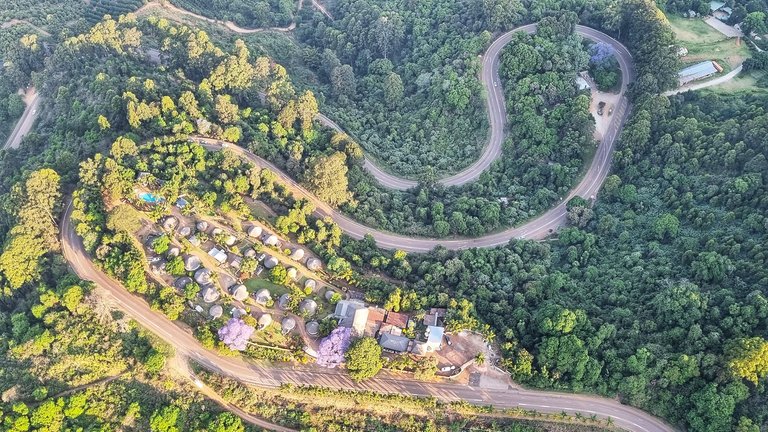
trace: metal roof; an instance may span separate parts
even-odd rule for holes
[[[718,70],[714,65],[712,61],[705,61],[687,67],[678,73],[679,78],[682,83],[685,83],[699,79],[712,75],[718,72]]]
[[[401,336],[397,336],[389,334],[383,334],[380,338],[379,342],[382,348],[390,350],[399,352],[403,352],[407,350],[409,342],[408,338]]]
[[[713,12],[718,10],[724,6],[725,6],[726,3],[725,2],[715,1],[710,1],[710,10]]]

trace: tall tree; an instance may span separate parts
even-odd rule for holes
[[[304,178],[304,182],[310,190],[322,200],[334,206],[337,206],[350,200],[351,195],[348,189],[348,183],[346,157],[344,153],[338,151],[328,156],[321,156],[316,158],[310,162],[309,168]]]

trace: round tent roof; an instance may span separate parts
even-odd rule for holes
[[[231,293],[234,298],[239,301],[243,301],[248,298],[248,293],[247,289],[244,285],[240,284],[231,287],[230,290]]]
[[[252,226],[248,229],[247,234],[251,237],[255,238],[259,237],[262,233],[263,229],[259,226],[253,225],[255,226]]]
[[[287,317],[282,320],[281,324],[283,332],[289,332],[294,329],[296,325],[296,321],[292,318],[291,317]]]
[[[204,268],[199,268],[195,273],[194,277],[196,281],[199,285],[209,284],[212,279],[212,273],[210,269]]]
[[[168,229],[172,229],[176,227],[178,225],[178,221],[175,217],[171,216],[167,216],[164,220],[162,224],[164,228]]]
[[[307,279],[304,284],[304,287],[313,290],[316,288],[317,284],[317,283],[315,280],[311,279]]]
[[[233,246],[237,241],[237,237],[236,237],[233,235],[228,235],[226,239],[225,240],[225,244],[228,246]]]
[[[256,292],[255,297],[255,301],[260,304],[265,305],[271,298],[271,293],[265,288],[263,288]]]
[[[203,231],[207,230],[208,226],[208,222],[204,221],[199,221],[198,223],[197,221],[196,227],[198,231]]]
[[[262,329],[265,328],[270,325],[273,321],[272,317],[269,313],[265,313],[260,316],[258,320],[259,327]]]
[[[194,255],[187,255],[182,259],[184,260],[185,270],[190,271],[195,271],[199,269],[202,264],[200,258]]]
[[[270,256],[269,258],[265,259],[264,264],[264,265],[267,269],[271,269],[278,265],[278,260],[274,257]]]
[[[314,336],[318,335],[319,333],[319,323],[315,321],[312,321],[306,324],[306,330],[309,335]]]
[[[310,258],[307,262],[307,268],[314,271],[321,269],[322,265],[322,262],[318,259],[314,258]]]
[[[235,318],[239,318],[244,316],[247,315],[247,311],[245,309],[237,307],[234,307],[232,311],[232,316]]]
[[[211,285],[208,285],[201,289],[201,295],[204,302],[208,303],[212,303],[220,298],[220,293],[216,288]]]
[[[256,251],[253,249],[248,249],[244,254],[245,257],[252,258],[256,256]]]
[[[293,251],[293,252],[290,257],[294,260],[299,261],[304,257],[305,253],[303,249],[299,248],[298,248]]]
[[[188,226],[184,226],[180,228],[179,227],[178,234],[183,237],[187,237],[191,235],[192,233],[192,228]]]
[[[296,268],[292,267],[290,267],[287,271],[287,276],[293,280],[294,280],[297,278],[298,272]]]
[[[181,276],[183,277],[179,277],[174,283],[174,286],[179,289],[184,289],[188,284],[193,282],[192,278],[191,278],[187,276]]]
[[[217,235],[222,233],[224,231],[221,228],[217,227],[213,229],[211,233],[213,235]]]
[[[330,300],[336,292],[334,290],[330,290],[330,289],[326,291],[324,296],[326,300],[330,301]]]
[[[286,309],[291,298],[290,294],[286,293],[285,293],[280,296],[280,297],[278,301],[278,307],[281,309]]]
[[[173,258],[179,255],[180,253],[180,249],[177,247],[171,247],[167,252],[166,256],[169,258]]]
[[[264,241],[264,242],[266,245],[275,246],[277,245],[279,240],[277,236],[273,234],[270,234]]]
[[[223,312],[223,307],[219,305],[215,305],[211,307],[209,311],[209,316],[210,314],[211,318],[216,319],[222,316]]]
[[[313,300],[308,298],[301,301],[299,305],[299,311],[301,314],[310,316],[315,314],[317,310],[318,304]]]

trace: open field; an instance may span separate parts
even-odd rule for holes
[[[695,42],[704,44],[716,42],[725,39],[725,36],[710,26],[701,19],[689,19],[674,15],[666,15],[679,41],[684,42]]]
[[[681,58],[685,64],[706,60],[717,60],[724,68],[725,74],[742,63],[746,58],[750,57],[750,51],[745,43],[734,38],[729,39],[700,19],[688,19],[671,15],[668,18],[676,35],[680,45],[688,49],[688,56]]]
[[[249,292],[255,292],[260,289],[265,288],[269,290],[272,296],[273,300],[277,301],[277,298],[281,295],[290,291],[286,287],[281,285],[277,285],[271,282],[264,277],[255,277],[244,281],[244,285],[249,289]],[[264,275],[268,274],[268,270],[267,272],[266,269]]]
[[[766,94],[768,91],[763,85],[766,79],[765,73],[762,71],[753,71],[749,72],[744,72],[732,80],[705,90],[705,91],[717,93],[734,93],[738,92],[753,93],[759,93]]]

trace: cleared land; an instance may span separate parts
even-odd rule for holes
[[[724,67],[726,73],[740,65],[745,59],[750,57],[750,51],[744,42],[734,38],[729,39],[700,19],[688,19],[670,15],[668,18],[676,35],[680,45],[688,49],[688,55],[682,59],[684,63],[692,63],[704,60],[715,60]]]

